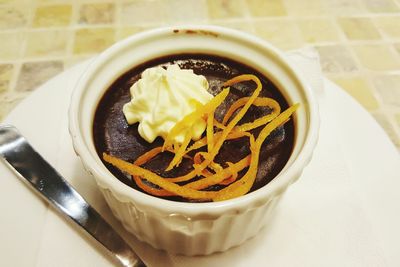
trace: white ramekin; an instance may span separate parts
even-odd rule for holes
[[[263,40],[242,32],[214,26],[181,26],[156,29],[135,35],[112,46],[97,57],[81,77],[72,95],[69,113],[69,128],[75,151],[80,157],[87,171],[92,174],[115,216],[121,221],[125,228],[142,240],[157,248],[173,253],[188,255],[203,255],[225,250],[238,245],[253,236],[265,225],[275,204],[287,187],[299,178],[304,168],[310,160],[317,141],[319,122],[317,103],[312,91],[279,51]],[[275,179],[262,188],[239,198],[220,202],[202,203],[182,203],[165,200],[147,195],[128,187],[113,176],[103,164],[95,150],[92,134],[93,117],[98,103],[105,90],[119,77],[134,66],[158,57],[178,53],[202,53],[223,56],[249,65],[269,78],[279,88],[290,104],[300,102],[302,107],[294,114],[295,130],[295,145],[288,163]]]

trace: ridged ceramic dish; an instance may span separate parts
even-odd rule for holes
[[[264,226],[271,214],[274,206],[288,186],[297,180],[310,160],[317,141],[319,122],[316,100],[308,86],[285,59],[281,53],[266,42],[245,33],[214,26],[183,26],[177,27],[163,28],[135,35],[110,47],[94,60],[79,81],[73,93],[69,113],[69,126],[75,150],[80,157],[85,167],[94,177],[107,202],[115,215],[127,229],[139,238],[155,247],[169,252],[190,255],[202,255],[225,250],[242,243],[256,234]],[[280,90],[290,104],[301,102],[301,108],[294,114],[295,130],[295,142],[292,154],[284,169],[268,184],[260,189],[238,198],[220,202],[200,203],[189,203],[169,201],[147,195],[128,187],[113,176],[103,164],[95,150],[92,133],[93,116],[100,98],[111,84],[119,77],[133,67],[154,58],[179,53],[204,53],[230,58],[250,66],[269,78]]]

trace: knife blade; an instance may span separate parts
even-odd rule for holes
[[[143,262],[126,242],[105,220],[53,167],[37,152],[19,132],[14,126],[8,125],[0,125],[0,156],[13,171],[21,178],[39,192],[41,196],[57,210],[77,224],[100,243],[117,264],[128,267],[133,267],[146,266]]]

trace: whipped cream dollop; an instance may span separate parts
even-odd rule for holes
[[[123,112],[128,124],[133,124],[139,122],[138,131],[141,137],[151,144],[158,135],[165,139],[172,128],[188,114],[194,111],[197,103],[205,104],[213,98],[213,95],[208,92],[208,82],[204,76],[195,74],[192,70],[181,69],[178,64],[169,65],[166,69],[160,66],[146,69],[142,74],[140,79],[130,87],[131,101],[127,103],[123,106]],[[193,140],[200,138],[206,127],[206,122],[202,119],[197,120],[190,129]],[[183,143],[185,133],[181,133],[175,137],[174,142]]]

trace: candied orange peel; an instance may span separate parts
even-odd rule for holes
[[[185,117],[173,127],[169,134],[165,139],[163,146],[156,147],[138,157],[132,164],[128,162],[104,153],[103,158],[106,162],[131,175],[134,181],[139,188],[151,195],[163,197],[172,196],[179,196],[184,198],[205,201],[221,201],[241,196],[249,192],[256,178],[261,147],[265,140],[274,130],[288,121],[292,115],[298,108],[300,104],[295,104],[281,113],[281,106],[273,99],[259,96],[262,89],[261,81],[255,75],[245,74],[233,78],[223,84],[224,89],[210,101],[204,105],[196,102],[196,109]],[[160,153],[174,153],[173,158],[166,169],[168,171],[179,166],[183,158],[187,158],[193,162],[191,171],[182,176],[174,177],[163,177],[141,166],[150,161]],[[225,141],[245,137],[249,139],[250,154],[235,163],[226,162],[224,167],[214,161]],[[229,93],[229,86],[246,81],[252,81],[257,85],[251,96],[241,98],[234,102],[225,114],[221,123],[214,118],[214,113],[217,108],[225,99]],[[269,114],[248,123],[237,125],[252,105],[266,107],[272,109]],[[198,119],[203,119],[206,123],[206,132],[204,137],[196,141],[192,141],[192,137],[189,130]],[[264,126],[256,138],[248,131]],[[184,139],[181,144],[173,141],[177,135],[184,133]],[[216,185],[223,188],[218,190],[210,190],[209,188]],[[196,151],[206,146],[206,151]],[[238,173],[246,171],[241,177]]]

